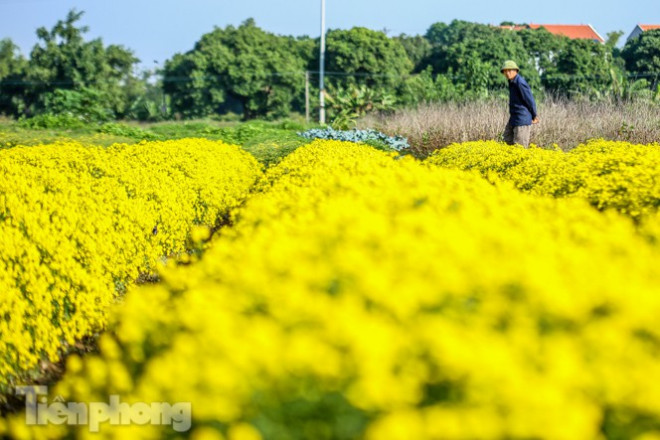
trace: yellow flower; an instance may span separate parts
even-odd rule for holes
[[[83,368],[68,371],[59,383],[77,401],[89,401],[113,392],[120,382],[133,402],[189,402],[192,406],[192,432],[180,436],[222,433],[229,439],[288,438],[599,438],[650,434],[660,421],[660,387],[648,378],[659,377],[657,316],[660,312],[658,219],[654,200],[656,172],[646,160],[656,154],[657,146],[625,146],[596,142],[569,154],[538,149],[523,150],[489,143],[470,143],[454,146],[423,163],[413,159],[399,160],[366,146],[334,141],[317,141],[302,147],[265,172],[243,204],[231,206],[231,225],[212,237],[201,259],[187,265],[163,264],[159,284],[131,288],[116,307],[105,307],[108,332],[102,340],[100,352],[82,357]],[[168,425],[133,426],[132,438],[153,438],[174,435]],[[13,307],[29,315],[31,307],[15,284],[9,283]],[[49,437],[77,436],[85,427],[66,427],[63,434],[49,426],[31,431]],[[180,249],[178,240],[191,236],[192,221],[178,232],[166,231],[169,249]],[[40,248],[25,250],[16,244],[11,250],[39,268]],[[151,245],[162,251],[161,228]],[[23,233],[19,227],[9,237],[18,244]],[[153,185],[149,194],[170,200]],[[120,436],[120,429],[109,426],[108,435]],[[173,200],[193,196],[182,189]],[[184,165],[171,173],[188,173]]]

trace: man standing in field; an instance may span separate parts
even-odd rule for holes
[[[505,142],[510,145],[517,144],[521,145],[526,148],[529,146],[531,134],[531,126],[539,122],[536,108],[536,104],[529,85],[526,81],[519,73],[519,68],[515,62],[511,60],[504,61],[501,71],[507,79],[509,83],[509,107],[510,117],[505,129],[503,137]]]

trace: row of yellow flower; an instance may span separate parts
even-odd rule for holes
[[[262,171],[253,158],[236,147],[214,142],[193,139],[184,141],[155,142],[132,145],[117,144],[110,148],[88,147],[71,142],[0,150],[0,393],[19,379],[25,380],[39,371],[40,361],[56,361],[67,346],[105,326],[108,309],[118,293],[141,273],[153,272],[160,257],[181,253],[186,249],[189,233],[195,224],[214,226],[217,218],[227,214],[243,200]]]
[[[165,268],[162,285],[135,288],[113,317],[111,328],[100,340],[100,355],[68,358],[67,373],[51,394],[75,402],[108,402],[108,395],[119,394],[123,402],[192,402],[192,430],[177,434],[170,425],[101,426],[101,438],[178,438],[187,434],[196,439],[479,439],[516,438],[573,439],[632,438],[660,425],[659,343],[660,279],[657,266],[660,250],[637,233],[630,219],[613,212],[600,213],[581,199],[557,199],[525,194],[507,186],[493,186],[476,174],[425,166],[409,158],[398,160],[368,147],[334,141],[314,141],[269,170],[258,191],[234,216],[236,226],[215,237],[201,260],[194,265]],[[45,430],[27,429],[22,418],[13,418],[3,426],[17,438],[75,435],[85,439],[89,428],[50,424]]]
[[[450,146],[436,151],[426,162],[434,165],[465,170],[478,170],[485,178],[510,180],[518,189],[536,194],[558,197],[572,196],[585,199],[598,209],[614,209],[637,220],[657,211],[660,203],[660,144],[643,145],[601,140],[593,140],[574,149],[567,153],[536,148],[526,149],[506,145],[492,141],[469,142]]]

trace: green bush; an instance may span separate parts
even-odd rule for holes
[[[88,88],[83,88],[79,90],[57,89],[45,95],[45,112],[53,114],[69,114],[82,120],[88,122],[102,122],[109,121],[115,118],[115,114],[112,108],[112,103],[113,99],[109,92]]]
[[[34,129],[73,129],[85,127],[87,124],[80,118],[67,113],[59,114],[46,113],[29,118],[26,118],[19,120],[18,125],[23,128]]]
[[[98,132],[108,134],[119,136],[127,137],[138,140],[157,140],[162,139],[162,137],[151,132],[141,129],[141,128],[120,123],[109,122],[102,125],[98,128]]]

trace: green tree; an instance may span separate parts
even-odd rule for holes
[[[169,60],[165,61],[163,84],[163,90],[171,99],[172,111],[187,118],[202,117],[215,113],[225,113],[227,108],[227,102],[226,85],[221,82],[221,73],[227,71],[226,61],[229,57],[229,53],[222,54],[220,50],[211,51],[206,50],[194,50],[184,54],[176,54]],[[216,58],[212,64],[208,59],[214,56],[213,51]]]
[[[128,100],[129,104],[126,113],[125,118],[143,121],[152,121],[150,122],[165,120],[171,116],[169,99],[165,94],[163,89],[162,74],[162,69],[157,69],[144,71],[140,78],[136,78],[128,89]]]
[[[525,49],[534,61],[535,66],[539,74],[552,70],[556,70],[557,54],[565,48],[569,41],[568,37],[552,34],[542,27],[538,29],[522,29],[517,32],[522,40]]]
[[[608,91],[611,98],[619,102],[623,102],[641,98],[652,99],[654,94],[649,87],[649,82],[645,79],[634,80],[628,78],[625,71],[617,67],[612,67],[610,72],[611,78],[611,84]]]
[[[26,61],[19,51],[19,48],[9,39],[2,39],[0,42],[0,80],[9,77],[13,75],[22,73],[26,65]]]
[[[57,89],[49,93],[44,97],[44,108],[46,113],[57,114],[67,114],[78,117],[88,122],[101,122],[113,119],[116,116],[106,104],[112,99],[105,94],[107,93],[96,89],[83,87],[77,90],[61,88]]]
[[[35,113],[46,111],[46,102],[52,102],[53,94],[58,90],[70,90],[83,94],[94,93],[101,101],[95,104],[105,107],[111,115],[121,115],[127,106],[125,84],[131,80],[133,67],[139,61],[131,51],[121,46],[114,45],[104,46],[101,39],[86,41],[83,36],[89,29],[85,26],[77,26],[78,22],[84,13],[71,10],[65,20],[59,20],[51,30],[42,27],[37,30],[38,42],[32,50],[24,78],[25,111]]]
[[[27,61],[20,53],[17,46],[9,39],[4,39],[0,41],[0,114],[11,115],[16,114],[20,105],[21,99],[21,91],[19,84],[24,73]]]
[[[402,34],[393,38],[399,41],[404,48],[413,66],[413,71],[420,72],[424,69],[418,69],[430,55],[432,47],[428,39],[421,35],[409,36],[405,34]]]
[[[293,52],[303,59],[306,66],[308,66],[317,59],[317,55],[319,50],[319,43],[318,39],[315,39],[308,36],[291,37],[282,37],[289,50]],[[315,70],[319,67],[317,63],[316,65],[309,70]]]
[[[641,35],[626,42],[621,54],[625,61],[625,65],[629,72],[634,73],[651,73],[656,74],[660,73],[660,29],[644,31]]]
[[[623,31],[612,31],[607,33],[607,38],[605,42],[605,44],[613,48],[616,47],[620,39],[624,33]]]
[[[285,43],[289,52],[295,54],[302,59],[304,68],[310,71],[310,90],[311,98],[318,98],[318,88],[313,85],[318,83],[318,77],[314,75],[314,71],[318,70],[318,63],[315,67],[311,65],[317,54],[319,49],[319,45],[316,39],[306,36],[301,36],[297,37],[283,37]],[[296,92],[292,97],[292,101],[291,106],[293,110],[301,114],[305,112],[305,95],[302,91]],[[304,82],[304,75],[300,80]]]
[[[338,79],[330,75],[329,82],[342,83],[346,87],[352,85],[363,84],[369,87],[389,90],[393,91],[400,87],[405,76],[411,73],[413,65],[407,55],[405,47],[399,39],[390,38],[381,31],[376,31],[361,27],[355,27],[349,30],[330,30],[327,34],[326,57],[326,71],[331,72],[340,72],[343,76]],[[311,65],[318,66],[318,54]]]
[[[305,46],[312,47],[308,41],[300,42],[294,38],[276,36],[257,27],[253,19],[249,19],[237,28],[230,26],[223,29],[217,28],[201,37],[192,50],[183,55],[178,54],[166,62],[164,90],[171,96],[173,110],[188,118],[226,112],[235,109],[241,111],[245,119],[277,117],[288,115],[296,98],[303,93],[306,62],[302,55]]]
[[[455,85],[451,79],[445,75],[433,75],[431,66],[427,66],[425,70],[406,79],[403,92],[400,99],[403,104],[415,106],[423,103],[438,102],[443,102],[460,99],[464,93],[464,85]]]
[[[427,59],[427,65],[432,66],[434,73],[453,76],[455,83],[465,84],[467,92],[480,96],[484,94],[484,90],[501,89],[506,85],[500,73],[500,67],[502,62],[507,59],[512,59],[516,61],[525,77],[533,88],[539,85],[539,77],[535,65],[534,59],[526,49],[518,32],[497,27],[458,20],[454,20],[448,25],[444,23],[435,23],[427,30],[426,37],[432,45],[432,53]]]
[[[591,40],[581,39],[568,40],[566,46],[556,55],[556,66],[544,73],[542,80],[545,87],[554,94],[569,96],[584,95],[595,97],[602,97],[610,89],[612,81],[611,71],[613,64],[611,47]]]
[[[607,33],[607,37],[605,43],[612,55],[612,60],[613,68],[618,74],[627,75],[625,65],[625,61],[622,56],[622,49],[618,47],[619,42],[624,33],[623,31],[612,31]]]

